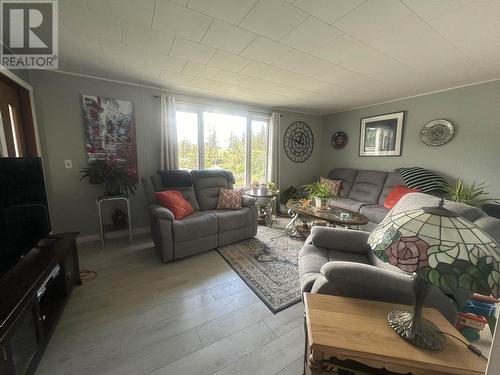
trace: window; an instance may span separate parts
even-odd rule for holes
[[[252,181],[265,182],[267,175],[267,157],[268,119],[257,115],[237,115],[199,109],[201,110],[180,110],[176,112],[179,159],[179,167],[183,169],[212,168],[220,168],[232,171],[236,180],[235,187],[249,186]]]

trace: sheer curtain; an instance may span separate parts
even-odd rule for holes
[[[272,112],[270,120],[269,129],[268,152],[267,178],[268,182],[272,182],[276,184],[277,187],[279,187],[279,161],[280,127],[280,112]]]
[[[179,169],[178,151],[176,121],[176,111],[175,98],[166,94],[162,94],[161,99],[161,134],[162,132],[161,141],[161,170],[175,169]]]

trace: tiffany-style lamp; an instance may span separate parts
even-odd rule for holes
[[[412,274],[412,280],[414,295],[414,304],[412,312],[396,310],[389,313],[388,322],[395,332],[411,343],[427,349],[436,350],[443,348],[445,344],[445,337],[432,322],[422,317],[422,304],[430,285],[434,285],[440,288],[446,293],[453,293],[460,289],[500,297],[500,274],[499,270],[500,250],[497,243],[487,234],[474,224],[443,207],[444,199],[435,207],[427,207],[403,212],[387,216],[369,236],[368,242],[375,254],[382,260]]]

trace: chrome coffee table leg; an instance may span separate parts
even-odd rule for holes
[[[287,225],[285,229],[285,233],[293,237],[297,236],[298,232],[296,228],[295,223],[297,220],[299,216],[297,213],[289,209],[288,214],[292,219]]]

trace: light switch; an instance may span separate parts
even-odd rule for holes
[[[64,162],[65,168],[70,169],[74,168],[73,167],[72,162],[72,160],[64,160]]]

